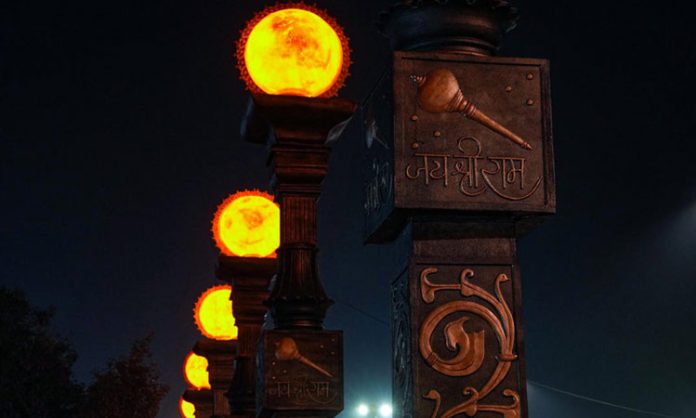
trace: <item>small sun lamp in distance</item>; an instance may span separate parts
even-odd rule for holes
[[[194,316],[197,327],[204,336],[211,339],[223,341],[237,339],[238,330],[235,324],[235,319],[232,313],[232,302],[230,299],[232,287],[228,285],[219,285],[211,288],[205,291],[199,298],[194,309]]]
[[[347,77],[350,64],[350,51],[347,40],[341,27],[326,12],[302,3],[284,3],[266,8],[248,22],[237,45],[237,64],[242,77],[251,92],[275,95],[288,95],[308,97],[332,97],[336,95]]]
[[[195,418],[195,405],[181,398],[179,404],[179,410],[182,418]]]
[[[278,204],[273,201],[273,196],[258,190],[238,192],[227,197],[219,206],[213,220],[212,229],[215,242],[220,251],[225,255],[241,257],[275,258],[277,249],[280,243],[280,210]]]
[[[197,390],[206,389],[210,389],[208,366],[208,361],[205,357],[196,355],[195,353],[191,352],[186,358],[184,362],[183,369],[186,382],[193,388]]]

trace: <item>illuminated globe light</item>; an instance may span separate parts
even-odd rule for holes
[[[325,13],[313,7],[299,3],[271,6],[255,16],[247,25],[237,46],[238,67],[248,87],[252,91],[275,95],[291,95],[309,97],[330,97],[336,95],[348,74],[350,63],[348,41],[339,25]]]
[[[365,404],[360,404],[357,408],[357,412],[359,416],[367,416],[369,413],[369,407]]]
[[[212,232],[217,246],[223,254],[241,257],[276,257],[275,252],[280,243],[280,210],[270,194],[259,191],[242,191],[234,194],[225,199],[218,209],[213,220]]]
[[[381,417],[391,417],[393,412],[392,407],[391,405],[387,404],[382,404],[379,409],[379,413]]]
[[[195,405],[181,398],[180,400],[179,407],[180,413],[182,417],[183,418],[195,418]]]
[[[208,366],[208,361],[205,357],[196,355],[195,353],[190,353],[184,361],[184,376],[188,384],[194,388],[199,390],[202,389],[210,389]]]
[[[231,340],[237,338],[238,332],[232,312],[232,302],[230,299],[232,288],[228,285],[220,285],[207,290],[201,295],[196,304],[194,311],[195,322],[201,333],[206,337],[217,340]]]

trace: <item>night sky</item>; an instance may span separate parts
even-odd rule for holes
[[[155,356],[171,389],[158,417],[177,418],[177,400],[184,387],[180,365],[199,335],[190,316],[198,294],[215,283],[216,251],[208,230],[217,204],[228,194],[243,188],[265,188],[268,179],[263,147],[242,143],[238,131],[247,95],[234,64],[235,42],[247,19],[269,2],[247,0],[82,2],[13,1],[0,7],[0,186],[2,194],[0,233],[0,284],[22,288],[38,306],[56,306],[56,329],[72,341],[80,355],[75,374],[84,382],[111,357],[125,353],[133,340],[155,331]],[[549,58],[551,65],[558,204],[558,214],[518,243],[522,268],[528,377],[531,381],[615,403],[682,417],[696,417],[696,100],[696,32],[690,2],[570,2],[530,0],[514,2],[523,12],[519,25],[506,40],[500,55]],[[397,270],[392,246],[362,246],[361,137],[351,130],[335,147],[320,204],[320,269],[328,292],[337,302],[329,312],[327,327],[345,330],[346,418],[359,400],[379,402],[390,397],[389,282]],[[390,59],[388,44],[373,24],[390,0],[317,1],[342,23],[352,43],[354,65],[341,96],[361,101]],[[579,400],[532,385],[529,392],[532,418],[587,417],[616,418],[645,416]]]

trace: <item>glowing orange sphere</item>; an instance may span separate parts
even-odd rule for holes
[[[332,18],[319,10],[303,4],[289,4],[286,8],[274,7],[261,12],[247,26],[240,41],[237,54],[243,77],[251,89],[274,95],[292,95],[310,97],[335,95],[345,79],[350,62],[347,41],[341,29]]]
[[[179,407],[180,413],[182,417],[183,418],[195,418],[195,405],[181,398],[180,400]]]
[[[208,289],[201,295],[196,304],[194,311],[194,316],[197,326],[202,334],[209,338],[217,340],[229,340],[236,339],[239,331],[235,325],[235,319],[232,313],[232,302],[230,299],[232,288],[228,285],[221,285]]]
[[[275,257],[275,252],[280,243],[280,210],[278,205],[273,201],[273,197],[260,191],[244,191],[230,196],[219,206],[213,221],[213,233],[217,246],[224,254],[242,257]]]
[[[209,380],[208,361],[205,357],[196,355],[195,353],[190,353],[186,358],[184,362],[184,376],[188,384],[192,387],[199,390],[202,389],[209,389],[211,388]]]

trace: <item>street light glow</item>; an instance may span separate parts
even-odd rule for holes
[[[237,58],[242,77],[250,90],[267,94],[312,97],[331,97],[336,95],[348,74],[348,68],[350,64],[348,41],[338,23],[322,11],[300,3],[292,3],[292,7],[272,6],[266,9],[249,21],[237,46]]]
[[[187,383],[192,387],[198,390],[203,389],[210,389],[209,375],[208,368],[209,364],[206,357],[196,355],[195,353],[190,353],[186,358],[184,362],[184,376]]]
[[[195,405],[181,398],[179,404],[179,408],[182,418],[195,418]]]
[[[358,415],[363,416],[367,416],[369,413],[369,407],[365,404],[360,404],[357,409],[357,411]]]
[[[238,333],[238,329],[235,324],[235,319],[232,313],[232,304],[230,297],[232,291],[232,287],[228,285],[219,285],[206,290],[199,298],[194,309],[194,317],[196,324],[200,331],[205,337],[221,341],[237,339]]]
[[[215,214],[212,224],[212,230],[214,239],[221,252],[229,256],[246,257],[275,258],[280,239],[280,208],[273,200],[273,196],[257,190],[238,192],[226,198],[218,208]]]
[[[384,417],[388,417],[392,416],[392,406],[388,404],[382,404],[379,409],[379,412],[380,416]]]

